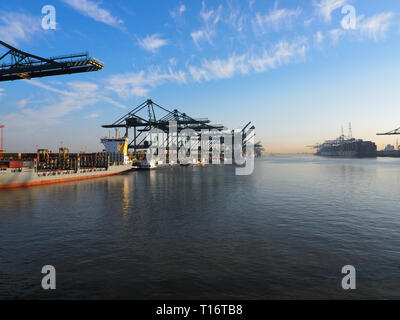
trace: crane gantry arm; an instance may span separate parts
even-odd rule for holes
[[[400,135],[400,127],[398,128],[393,130],[385,133],[377,133],[378,136],[389,135]]]
[[[45,58],[22,51],[0,40],[0,47],[3,47],[7,49],[5,53],[0,57],[0,81],[9,81],[23,79],[27,79],[50,76],[76,73],[98,71],[104,68],[104,63],[92,57],[87,53],[62,56],[49,58]],[[5,62],[6,58],[10,58],[8,62]]]

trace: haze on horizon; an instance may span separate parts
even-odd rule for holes
[[[400,72],[398,57],[400,46],[400,3],[394,0],[372,1],[351,0],[277,1],[248,0],[200,1],[161,1],[129,2],[121,0],[102,2],[91,0],[56,0],[51,3],[56,9],[56,30],[42,28],[42,8],[47,2],[17,0],[11,3],[0,3],[0,39],[22,50],[45,57],[88,51],[93,56],[105,62],[106,68],[99,72],[0,83],[0,123],[5,125],[5,149],[10,152],[32,152],[38,147],[56,150],[62,144],[74,151],[86,150],[91,151],[101,150],[100,137],[109,133],[100,126],[112,122],[149,98],[170,109],[177,108],[194,117],[207,117],[214,123],[221,123],[230,128],[239,128],[251,120],[256,127],[257,140],[261,140],[268,153],[290,153],[313,152],[308,146],[338,137],[343,125],[345,134],[350,121],[354,137],[376,142],[380,150],[388,143],[395,145],[397,137],[376,136],[376,132],[385,132],[400,127],[398,76]],[[348,15],[341,10],[349,4],[355,9],[356,24],[354,29],[343,28],[342,19]]]

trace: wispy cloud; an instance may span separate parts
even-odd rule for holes
[[[322,32],[320,31],[319,31],[315,33],[314,37],[314,41],[317,47],[321,46],[324,40],[324,36]]]
[[[394,19],[395,15],[394,13],[389,11],[390,12],[385,12],[366,18],[362,15],[357,18],[356,30],[345,30],[341,28],[335,28],[327,32],[327,34],[330,38],[333,44],[337,44],[342,37],[348,36],[359,37],[361,40],[366,39],[372,39],[376,41],[385,39],[388,31],[389,31]]]
[[[6,114],[2,115],[1,121],[6,124],[13,136],[14,141],[19,141],[18,145],[23,149],[27,150],[31,150],[35,141],[40,141],[49,147],[56,140],[75,139],[74,145],[81,145],[84,139],[75,133],[65,136],[63,133],[65,122],[73,122],[83,118],[90,119],[94,119],[98,117],[98,112],[90,111],[94,105],[107,100],[103,95],[105,90],[100,84],[84,81],[76,81],[57,84],[57,87],[50,86],[38,80],[33,79],[29,81],[21,80],[28,84],[36,86],[45,90],[46,98],[42,98],[35,101],[29,98],[21,99],[18,103],[18,108]],[[56,124],[59,129],[58,134],[54,132],[53,128]],[[72,138],[75,134],[76,138]]]
[[[108,84],[106,88],[116,93],[121,97],[128,98],[132,96],[141,97],[147,96],[150,91],[156,87],[166,82],[186,83],[186,74],[182,71],[174,71],[170,65],[165,72],[159,67],[155,67],[151,68],[146,71],[143,70],[135,73],[125,73],[111,76],[107,81]]]
[[[224,79],[233,77],[236,73],[243,74],[248,74],[249,66],[246,59],[246,55],[237,56],[234,54],[226,59],[204,60],[200,67],[192,66],[189,67],[189,71],[195,81],[200,81],[204,80],[207,81],[220,79]]]
[[[110,12],[105,9],[100,7],[99,3],[89,0],[62,0],[67,4],[82,14],[91,18],[96,21],[101,22],[114,27],[119,27],[123,24],[123,20],[119,19],[118,17],[114,16]]]
[[[263,50],[262,53],[257,55],[248,53],[247,54],[239,55],[234,54],[226,59],[204,60],[203,61],[200,66],[189,66],[189,71],[193,79],[197,82],[231,78],[236,75],[245,75],[251,73],[259,73],[268,71],[268,70],[288,63],[299,57],[304,57],[307,48],[306,43],[306,39],[299,39],[293,42],[281,41],[279,42],[269,50]]]
[[[337,44],[338,43],[340,39],[345,33],[343,29],[336,28],[329,31],[329,35],[331,39],[333,44]]]
[[[232,78],[237,75],[244,75],[254,73],[260,73],[295,61],[304,57],[307,50],[307,38],[298,38],[293,41],[280,41],[268,49],[270,50],[265,49],[257,54],[251,53],[246,53],[241,55],[231,54],[228,58],[224,59],[219,58],[213,59],[203,59],[200,65],[190,64],[186,65],[187,69],[178,71],[174,70],[176,66],[176,62],[173,58],[166,69],[159,66],[154,67],[134,73],[130,72],[111,76],[107,80],[107,84],[106,88],[117,94],[124,99],[131,97],[146,97],[150,91],[165,83],[170,83],[187,84],[189,74],[192,81],[198,82]]]
[[[48,91],[49,91],[63,95],[68,95],[72,94],[70,91],[59,89],[45,84],[41,82],[34,79],[30,79],[32,80],[22,80],[26,82],[25,83],[33,85],[37,87],[39,87]]]
[[[19,100],[17,106],[18,104],[18,108],[23,108],[29,103],[29,99],[28,98],[24,98]]]
[[[286,8],[279,9],[276,7],[268,12],[270,13],[264,15],[259,13],[256,13],[254,24],[260,31],[264,32],[272,29],[277,30],[284,25],[288,26],[292,23],[292,19],[299,16],[302,10],[300,8],[292,9],[284,9]]]
[[[152,34],[154,35],[149,35],[142,39],[139,39],[138,43],[140,47],[144,48],[143,49],[154,53],[155,52],[160,48],[168,44],[168,40],[160,38],[160,34]]]
[[[109,103],[121,109],[125,109],[127,108],[126,105],[124,105],[120,103],[109,97],[105,96],[101,96],[101,100],[105,102]]]
[[[186,6],[183,4],[182,3],[179,7],[174,10],[170,11],[170,13],[171,17],[175,19],[182,16],[183,14],[186,10]]]
[[[322,0],[318,2],[314,0],[313,4],[316,8],[317,13],[327,22],[331,22],[331,16],[332,12],[343,6],[349,2],[349,0]]]
[[[249,4],[250,11],[251,10],[253,9],[253,6],[255,2],[255,0],[248,0]]]
[[[41,18],[15,12],[10,12],[6,13],[2,12],[0,19],[0,39],[5,42],[15,46],[21,41],[26,41],[31,39],[33,35],[41,31]]]
[[[249,63],[256,73],[265,72],[272,68],[276,68],[280,66],[285,65],[298,59],[304,59],[307,48],[307,39],[303,37],[290,42],[282,40],[280,41],[269,50],[264,50],[263,54],[258,56],[251,56],[249,59]]]
[[[216,34],[216,27],[221,19],[222,11],[222,6],[220,5],[217,10],[213,9],[207,10],[204,1],[202,3],[202,8],[200,12],[200,16],[204,26],[200,29],[191,33],[191,37],[196,45],[198,47],[201,41],[206,41],[211,44],[213,38]]]
[[[386,36],[386,34],[389,29],[394,17],[394,12],[384,12],[373,16],[369,18],[364,18],[364,16],[361,16],[358,18],[357,27],[360,31],[361,36],[364,37],[371,38],[375,40],[384,39]]]
[[[311,17],[313,18],[306,19],[304,22],[304,27],[306,28],[310,27],[313,22],[314,22],[315,18]]]
[[[75,91],[60,89],[47,85],[39,81],[33,79],[31,80],[23,80],[27,83],[58,94],[62,96],[69,96],[73,97],[76,96]],[[93,85],[89,87],[89,89],[93,88],[97,88],[95,94],[99,101],[103,101],[111,104],[119,108],[124,109],[126,108],[126,106],[116,101],[111,98],[104,95],[103,91],[98,85],[94,84]],[[79,82],[71,82],[67,84],[71,87],[75,87],[81,85],[84,87],[89,83],[85,82],[81,82],[77,81]],[[90,89],[89,92],[91,91]]]
[[[94,112],[95,113],[91,113],[85,116],[86,119],[95,119],[99,117],[99,114]]]
[[[83,108],[84,107],[96,103],[100,99],[98,95],[99,89],[97,85],[89,82],[76,81],[67,83],[67,89],[63,90],[53,90],[53,92],[61,93],[57,98],[55,103],[47,104],[39,109],[27,108],[22,108],[18,110],[18,112],[8,114],[3,117],[4,122],[15,128],[36,128],[40,123],[40,126],[47,125],[55,125],[61,117]],[[42,87],[38,81],[30,80],[32,84]]]
[[[225,14],[226,17],[221,20],[223,20],[234,30],[238,32],[240,32],[244,31],[248,15],[242,12],[244,11],[238,5],[234,5],[231,1],[228,1],[228,6],[227,10],[224,10]]]

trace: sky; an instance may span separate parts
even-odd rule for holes
[[[396,144],[396,136],[376,136],[376,132],[385,132],[400,127],[400,94],[398,78],[400,74],[400,2],[396,0],[281,0],[171,1],[83,0],[16,0],[0,2],[0,39],[24,51],[44,57],[86,52],[105,63],[105,69],[95,72],[4,82],[0,82],[0,123],[5,125],[5,148],[9,152],[34,152],[37,147],[57,150],[60,145],[70,147],[72,151],[101,151],[100,138],[109,134],[101,125],[112,123],[148,98],[169,109],[178,109],[196,118],[209,118],[214,124],[223,124],[231,129],[242,127],[250,121],[256,126],[257,137],[271,153],[313,152],[308,146],[339,136],[343,126],[345,134],[351,121],[353,137],[375,141],[380,149],[389,143]],[[48,12],[42,10],[47,4],[55,8],[55,29],[43,29],[42,22]],[[6,51],[0,47],[0,55]]]

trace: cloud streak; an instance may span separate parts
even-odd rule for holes
[[[179,6],[176,10],[170,11],[170,13],[171,17],[175,19],[182,16],[183,14],[186,10],[186,6],[183,4]]]
[[[41,31],[41,18],[20,13],[12,12],[8,13],[1,13],[0,22],[0,39],[5,42],[15,46],[21,41],[27,41],[31,39],[33,35]]]
[[[123,20],[119,19],[118,17],[114,16],[110,12],[105,9],[100,7],[99,4],[90,0],[62,0],[67,4],[74,9],[80,13],[93,19],[96,21],[115,27],[119,27],[123,24]]]
[[[350,1],[348,0],[321,0],[320,2],[314,1],[313,4],[316,8],[317,13],[328,23],[331,22],[331,16],[332,12],[345,5]]]
[[[220,5],[217,10],[213,9],[207,10],[204,1],[202,3],[202,8],[200,12],[200,16],[203,23],[203,27],[195,31],[190,34],[196,46],[199,47],[201,42],[204,41],[209,42],[207,43],[212,44],[212,40],[216,34],[216,25],[220,22],[222,13],[222,6]]]
[[[134,73],[130,72],[111,76],[107,81],[107,85],[106,88],[114,92],[123,98],[128,98],[132,96],[139,97],[146,97],[151,90],[166,82],[186,83],[186,74],[182,71],[173,71],[170,65],[165,72],[159,67],[154,67],[144,71],[144,70]]]
[[[4,116],[3,121],[14,128],[22,128],[27,129],[34,128],[38,126],[49,125],[53,125],[57,123],[60,118],[70,113],[81,109],[86,106],[91,105],[99,101],[101,99],[98,95],[99,89],[97,85],[92,83],[79,81],[67,83],[67,90],[59,90],[43,85],[37,81],[31,80],[32,84],[43,88],[60,94],[57,102],[43,106],[39,110],[30,108],[23,108],[19,109],[18,113],[11,113]]]
[[[225,59],[204,59],[199,65],[187,64],[185,70],[173,70],[177,64],[171,62],[165,70],[159,66],[139,71],[134,73],[130,72],[121,74],[114,75],[108,78],[106,88],[115,93],[120,97],[126,99],[130,97],[146,97],[150,91],[166,83],[186,84],[190,79],[195,82],[229,79],[237,75],[244,75],[265,72],[269,70],[304,58],[308,47],[307,38],[299,38],[293,41],[280,41],[273,45],[269,50],[265,49],[256,54],[249,52],[241,55],[233,54]]]
[[[145,38],[141,39],[139,39],[138,43],[140,47],[147,51],[154,53],[160,48],[168,44],[168,41],[164,39],[160,38],[160,34],[154,34],[152,35],[146,36]]]
[[[331,39],[332,43],[336,45],[339,41],[341,37],[345,35],[345,33],[343,29],[336,28],[329,31],[329,35]]]
[[[297,58],[304,58],[307,48],[307,40],[303,38],[292,42],[284,41],[279,41],[278,43],[268,50],[264,49],[260,55],[247,53],[239,56],[234,54],[226,59],[203,60],[200,66],[189,66],[189,72],[194,80],[198,82],[232,78],[234,75],[246,75],[252,73],[261,73],[269,70],[289,63],[293,61]]]
[[[297,17],[301,14],[302,10],[299,8],[293,9],[287,9],[283,8],[281,9],[275,8],[272,10],[270,10],[268,14],[263,15],[259,13],[256,13],[255,20],[255,26],[263,32],[273,29],[274,30],[279,30],[283,26],[290,26],[293,18]]]
[[[386,34],[389,29],[394,17],[394,12],[384,12],[365,19],[363,15],[358,18],[357,27],[360,31],[361,37],[371,38],[376,41],[385,38]]]
[[[321,46],[324,40],[324,36],[322,32],[320,31],[319,31],[315,33],[314,37],[314,41],[315,43],[318,47]]]

